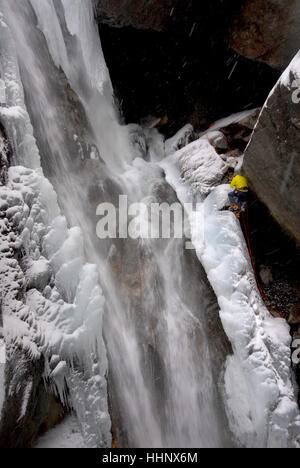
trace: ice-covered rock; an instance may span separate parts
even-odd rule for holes
[[[240,12],[237,12],[235,20],[231,24],[230,46],[240,55],[247,57],[249,59],[261,61],[273,67],[283,70],[300,47],[299,31],[300,21],[300,6],[298,0],[246,0],[242,5]]]
[[[86,448],[86,446],[76,419],[74,416],[69,416],[62,422],[58,426],[51,430],[47,433],[39,438],[35,447],[37,449],[72,449],[76,448],[79,449]]]
[[[0,418],[1,416],[2,408],[4,400],[5,390],[5,383],[4,379],[5,377],[4,373],[5,367],[6,354],[5,349],[5,344],[2,332],[2,326],[0,329]]]
[[[209,142],[216,148],[222,150],[228,150],[228,144],[227,140],[225,136],[222,132],[218,131],[212,131],[207,134]]]

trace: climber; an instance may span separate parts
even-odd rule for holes
[[[248,191],[249,191],[247,179],[243,175],[238,174],[233,177],[230,185],[233,191],[229,193],[229,198],[232,210],[234,211],[238,219],[240,218],[240,214],[246,210],[247,198]]]

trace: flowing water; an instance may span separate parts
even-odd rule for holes
[[[118,444],[137,447],[223,447],[231,444],[218,383],[223,362],[226,357],[226,340],[219,322],[216,301],[201,267],[192,252],[184,250],[184,240],[125,240],[100,241],[96,235],[96,207],[101,202],[117,203],[119,194],[126,194],[131,202],[148,201],[173,203],[177,198],[165,180],[163,172],[155,162],[139,159],[133,162],[135,152],[131,143],[128,128],[120,125],[113,101],[112,87],[101,48],[98,30],[93,17],[93,6],[90,0],[0,0],[0,6],[11,29],[15,40],[26,101],[40,153],[43,170],[54,186],[62,209],[70,224],[80,226],[84,234],[87,259],[99,265],[100,280],[104,290],[107,303],[104,330],[109,359],[109,394],[112,418]]]

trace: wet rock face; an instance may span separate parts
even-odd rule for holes
[[[281,69],[285,68],[300,48],[300,38],[299,34],[300,22],[300,4],[298,0],[247,0],[240,11],[236,16],[231,29],[230,45],[239,54],[252,60],[256,60],[261,61],[275,68]]]
[[[299,184],[300,176],[300,161],[298,148],[300,147],[300,103],[293,87],[298,74],[292,67],[285,74],[283,81],[281,80],[269,98],[262,112],[245,155],[244,170],[254,190],[260,199],[268,208],[273,216],[285,231],[290,234],[300,245],[300,188]]]

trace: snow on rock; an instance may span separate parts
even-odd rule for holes
[[[191,185],[194,191],[198,191],[202,194],[206,194],[210,192],[213,186],[218,184],[222,179],[228,167],[215,150],[215,149],[210,143],[207,136],[204,136],[175,153],[175,157],[178,162],[183,180]]]
[[[194,133],[194,129],[192,125],[188,124],[181,129],[171,138],[165,141],[165,152],[166,156],[168,156],[188,145],[193,137]]]
[[[197,210],[189,212],[191,238],[198,257],[205,269],[209,280],[217,296],[220,308],[220,316],[226,333],[232,344],[234,354],[227,359],[223,385],[226,408],[231,429],[240,445],[246,447],[300,447],[300,417],[292,382],[290,355],[291,338],[288,325],[283,319],[272,317],[266,308],[259,294],[246,245],[239,222],[231,212],[222,210],[226,204],[230,186],[222,185],[211,190],[208,185],[214,182],[213,174],[220,174],[222,166],[217,163],[215,155],[205,139],[191,145],[166,159],[162,164],[166,174],[167,180],[176,191],[179,199],[183,203],[189,203],[195,199],[195,186],[197,190],[198,198]],[[207,178],[207,168],[211,169],[211,177]],[[184,160],[184,170],[182,174],[182,160]],[[206,198],[203,194],[211,192]]]
[[[12,363],[15,349],[28,359],[45,361],[44,376],[45,384],[49,384],[63,403],[74,409],[79,421],[81,431],[88,447],[111,447],[111,424],[108,410],[106,377],[107,369],[106,352],[102,335],[102,321],[104,302],[97,267],[85,262],[82,232],[77,228],[68,229],[66,220],[61,214],[56,195],[51,184],[43,175],[40,163],[40,158],[29,116],[26,109],[15,44],[11,32],[0,11],[0,54],[1,76],[6,86],[6,108],[1,110],[0,118],[4,125],[12,147],[14,167],[9,169],[5,185],[0,185],[0,294],[2,301],[3,326],[7,355],[7,367]],[[85,8],[82,1],[78,0],[74,9],[64,0],[64,5],[68,11],[67,26],[72,33],[81,35],[83,47],[88,48],[89,34],[100,37],[89,28],[93,21],[92,4]],[[86,65],[97,88],[109,79],[100,54],[98,62],[93,64],[89,54],[85,54]],[[56,26],[42,21],[45,10],[40,11],[40,2],[33,1],[40,27],[46,29],[45,36],[54,55],[56,33],[51,28]],[[27,403],[31,396],[29,381],[20,406],[20,423],[27,410]],[[12,382],[6,382],[8,396],[17,389],[17,371]],[[0,1],[1,11],[11,5]],[[58,57],[62,66],[64,57]],[[101,48],[97,41],[93,46]]]
[[[158,162],[162,160],[165,156],[165,139],[163,135],[155,128],[151,126],[144,125],[143,127],[139,125],[135,124],[130,124],[126,127],[129,134],[132,147],[131,151],[132,151],[133,156],[132,160],[134,160],[141,157],[145,160],[153,162]]]

